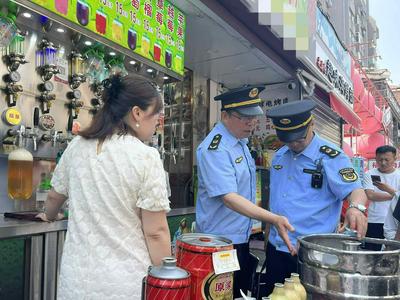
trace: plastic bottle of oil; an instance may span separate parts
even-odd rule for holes
[[[300,296],[295,289],[293,280],[289,278],[286,278],[285,280],[284,287],[286,298],[289,300],[300,300]]]
[[[307,294],[305,289],[303,285],[301,284],[299,274],[297,273],[291,273],[291,279],[293,279],[294,283],[295,290],[297,291],[301,298],[300,299],[302,300],[306,300],[307,298]]]
[[[271,300],[288,300],[288,299],[285,294],[284,285],[280,283],[275,283],[273,292],[269,296]]]

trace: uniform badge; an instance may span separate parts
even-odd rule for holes
[[[346,182],[353,182],[357,180],[358,179],[358,175],[357,174],[354,170],[353,168],[344,168],[338,171],[341,176],[343,181]]]
[[[278,121],[282,124],[285,125],[291,124],[289,123],[293,122],[289,119],[285,118]]]
[[[221,134],[216,134],[218,135],[215,135],[208,148],[208,150],[214,150],[218,149],[219,144],[221,140],[222,136]]]
[[[251,89],[249,93],[249,97],[254,98],[257,96],[259,92],[257,88],[252,88],[254,89]]]
[[[327,155],[332,158],[334,158],[338,156],[341,152],[332,148],[328,146],[325,145],[320,147],[320,152],[321,152]]]
[[[273,168],[277,170],[279,170],[283,168],[283,166],[281,165],[273,165]]]
[[[235,159],[235,163],[237,163],[237,164],[242,162],[243,158],[243,156],[241,156]]]

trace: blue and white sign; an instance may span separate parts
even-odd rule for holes
[[[335,31],[330,23],[327,19],[325,15],[317,7],[316,12],[316,31],[319,36],[328,48],[329,50],[336,60],[337,63],[340,64],[341,69],[345,72],[349,79],[351,76],[351,59],[349,54],[345,48],[343,47],[338,38]]]

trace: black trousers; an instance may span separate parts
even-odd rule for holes
[[[371,238],[375,238],[384,239],[384,232],[383,225],[385,224],[379,223],[368,223],[368,226],[366,236]],[[368,250],[380,251],[382,245],[370,243],[365,243],[365,247],[364,248]]]
[[[284,283],[285,278],[289,278],[291,275],[291,273],[297,273],[298,271],[297,256],[293,256],[289,253],[281,251],[277,251],[275,247],[269,243],[267,244],[266,255],[266,295],[261,296],[267,296],[272,293],[275,283]]]
[[[242,297],[240,293],[240,288],[246,295],[250,285],[251,275],[251,271],[247,268],[249,260],[249,243],[244,243],[242,244],[234,244],[234,248],[236,249],[239,263],[240,267],[240,270],[235,272],[234,273],[233,289],[234,299]]]

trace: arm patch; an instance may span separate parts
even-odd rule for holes
[[[354,182],[358,179],[358,175],[357,174],[354,170],[353,168],[344,168],[340,170],[339,169],[339,173],[341,177],[344,182]]]

